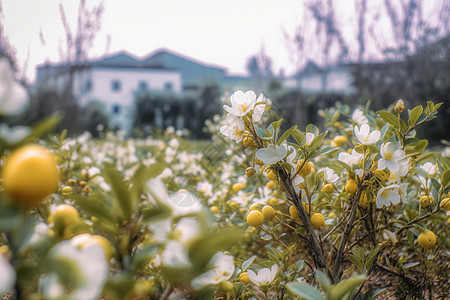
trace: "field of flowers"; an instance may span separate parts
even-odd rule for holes
[[[436,117],[440,105],[428,101],[425,106],[408,107],[400,100],[384,111],[373,112],[364,107],[354,109],[338,104],[318,113],[325,119],[326,131],[310,124],[304,132],[295,127],[283,130],[283,120],[271,110],[271,101],[252,92],[238,92],[224,98],[224,114],[204,124],[213,137],[209,142],[193,142],[186,139],[183,132],[170,128],[158,137],[133,139],[105,131],[98,140],[86,133],[74,138],[51,133],[61,116],[52,116],[33,127],[9,126],[6,121],[0,125],[1,179],[0,206],[0,293],[1,299],[338,299],[403,299],[446,298],[450,287],[448,258],[450,253],[448,234],[450,202],[450,147],[435,151],[427,150],[427,141],[416,136],[416,127]],[[11,105],[12,98],[25,99],[11,91],[0,95],[2,115],[12,115],[21,109]]]

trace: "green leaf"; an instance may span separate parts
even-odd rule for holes
[[[377,111],[378,115],[385,121],[391,125],[392,127],[397,129],[399,128],[398,121],[398,117],[393,114],[389,112],[383,111]]]
[[[150,246],[144,246],[139,248],[136,253],[133,257],[132,266],[133,271],[135,272],[139,272],[139,271],[144,269],[156,255],[158,250],[158,248],[155,244]]]
[[[142,212],[143,222],[150,223],[161,221],[166,219],[171,216],[172,211],[170,207],[156,199],[154,200],[157,202],[156,205],[142,209]]]
[[[355,151],[361,154],[364,154],[365,150],[367,149],[367,145],[363,144],[360,144],[354,147]]]
[[[356,276],[351,278],[350,278],[340,282],[340,283],[332,287],[331,286],[330,292],[327,296],[328,300],[339,300],[343,298],[347,293],[351,292],[355,289],[362,283],[366,280],[366,276]]]
[[[279,139],[278,138],[277,145],[281,145],[281,143],[287,139],[291,134],[292,136],[293,131],[299,126],[295,125],[283,133]]]
[[[121,175],[115,168],[111,167],[106,167],[103,173],[106,180],[110,183],[112,192],[114,194],[116,202],[120,210],[120,214],[127,220],[129,220],[131,216],[132,211],[134,211],[137,203],[137,199],[135,193],[130,193]]]
[[[423,152],[426,148],[428,144],[428,141],[426,140],[420,140],[419,142],[411,144],[405,147],[405,153],[409,155],[410,154],[419,154]]]
[[[296,282],[290,282],[286,284],[286,285],[289,291],[296,295],[308,300],[324,300],[324,299],[319,290],[311,286],[303,284]]]
[[[316,136],[320,134],[320,131],[318,127],[312,124],[309,124],[306,128],[306,132],[308,132],[312,133]]]
[[[273,128],[274,132],[281,127],[281,122],[282,124],[283,119],[280,119],[280,120],[272,122],[271,124]]]
[[[442,178],[441,180],[443,189],[446,189],[448,186],[450,182],[450,169],[447,170],[443,173]]]
[[[404,269],[408,269],[418,265],[421,263],[419,262],[410,262],[412,263],[408,263],[404,265],[403,266]]]
[[[420,105],[412,109],[409,114],[408,125],[410,126],[414,126],[417,122],[423,111],[423,107]]]
[[[309,151],[312,151],[319,147],[321,145],[324,138],[327,135],[328,131],[326,131],[321,134],[315,137],[311,143],[308,147]]]
[[[115,216],[111,212],[111,207],[101,198],[99,194],[94,192],[94,193],[87,197],[79,195],[72,195],[71,198],[74,199],[77,205],[91,216],[96,217],[99,221],[99,223],[102,227],[113,228],[115,227]]]
[[[253,255],[253,256],[243,262],[241,266],[242,270],[242,271],[246,271],[247,269],[253,262],[256,258],[256,255]]]
[[[211,231],[204,235],[200,238],[192,242],[188,250],[189,257],[191,261],[197,270],[203,270],[212,257],[217,251],[225,249],[234,244],[240,240],[242,236],[242,232],[240,230],[232,228],[234,229],[226,229],[219,231]]]
[[[83,275],[78,265],[75,260],[65,257],[58,255],[51,255],[49,252],[49,255],[45,261],[44,265],[48,270],[56,273],[61,280],[63,284],[67,286],[69,285],[75,287],[82,285],[84,280]]]
[[[354,256],[348,256],[348,257],[358,269],[361,273],[364,272],[364,266],[360,260]]]
[[[135,282],[135,280],[131,275],[122,273],[118,276],[114,276],[114,278],[110,277],[105,284],[104,287],[105,294],[110,298],[115,299],[125,299],[133,287]]]
[[[370,270],[371,267],[378,254],[378,253],[382,246],[378,245],[376,247],[371,249],[366,259],[365,260],[365,266],[367,270]]]
[[[330,291],[331,285],[332,285],[330,280],[327,275],[323,272],[319,270],[316,270],[316,274],[315,275],[317,282],[318,282],[325,293],[326,294],[328,294],[329,289]]]
[[[168,165],[164,162],[158,161],[153,164],[149,166],[141,165],[138,168],[135,172],[132,181],[133,181],[132,190],[134,191],[137,198],[144,192],[145,184],[149,179],[154,178],[161,174]]]
[[[304,141],[305,141],[306,137],[304,133],[297,129],[295,129],[292,133],[293,138],[295,139],[298,144],[299,145],[303,145]]]

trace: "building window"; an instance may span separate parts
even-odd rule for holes
[[[87,80],[85,84],[85,92],[88,93],[92,90],[93,85],[91,80]]]
[[[146,90],[148,89],[148,85],[146,81],[140,81],[138,84],[138,89],[141,90]]]
[[[196,85],[187,85],[183,86],[183,89],[186,91],[196,91],[198,90],[198,86]]]
[[[164,86],[166,91],[172,91],[173,87],[172,83],[170,82],[166,82]]]
[[[119,92],[121,89],[121,82],[118,80],[115,80],[111,81],[111,90],[115,92]]]
[[[121,106],[119,104],[115,104],[112,106],[112,110],[113,114],[120,114],[121,110]]]

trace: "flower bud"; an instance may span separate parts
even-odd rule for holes
[[[397,114],[401,114],[405,109],[405,106],[403,100],[399,99],[394,108],[395,112],[397,112]]]

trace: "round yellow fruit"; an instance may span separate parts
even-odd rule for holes
[[[345,191],[348,193],[352,194],[356,193],[357,189],[358,189],[358,185],[357,185],[356,181],[352,180],[348,180],[348,181],[345,187]]]
[[[421,197],[419,201],[420,201],[420,205],[424,208],[426,208],[430,206],[433,201],[434,203],[434,198],[432,197],[430,197],[426,195],[425,195]]]
[[[256,174],[256,170],[252,167],[248,167],[245,172],[246,176],[250,178],[254,176]]]
[[[278,204],[278,199],[274,197],[272,199],[271,197],[268,201],[269,204],[273,206]]]
[[[27,145],[16,150],[7,158],[2,170],[3,186],[6,193],[11,196],[15,203],[28,207],[36,206],[44,200],[49,195],[57,191],[58,187],[58,172],[57,167],[52,155],[48,153],[46,149],[40,146],[34,145]]]
[[[263,214],[265,219],[273,219],[275,216],[275,211],[271,206],[267,205],[262,208],[262,212]]]
[[[232,190],[235,194],[236,193],[241,190],[245,188],[246,186],[245,184],[241,183],[236,183],[232,186]]]
[[[271,189],[275,189],[276,187],[276,183],[273,181],[269,181],[266,185],[267,188]]]
[[[64,204],[62,204],[57,206],[55,211],[49,218],[49,222],[53,222],[55,227],[58,231],[67,227],[78,223],[80,219],[80,218],[79,214],[76,208],[70,205]]]
[[[259,227],[263,224],[264,220],[264,216],[263,213],[257,210],[254,210],[250,212],[247,217],[247,222],[250,226],[255,227]]]
[[[333,142],[337,147],[340,147],[346,144],[348,140],[347,137],[346,137],[342,135],[339,135],[334,137]]]
[[[240,274],[238,278],[238,280],[244,283],[244,284],[248,284],[252,282],[251,281],[248,276],[248,273],[246,272],[244,272]]]
[[[320,228],[324,225],[325,221],[325,220],[324,216],[320,213],[315,213],[311,215],[310,219],[312,226],[316,228]]]
[[[66,194],[72,194],[73,192],[73,191],[72,187],[68,186],[63,186],[62,188],[62,192]]]
[[[221,282],[219,288],[220,286],[220,290],[226,292],[233,290],[233,283],[229,282],[231,281],[225,280]]]
[[[302,176],[305,177],[310,174],[312,170],[312,166],[310,165],[314,165],[310,162],[306,162],[305,164],[303,159],[299,159],[301,160],[298,160],[296,168],[296,172]]]
[[[447,211],[450,211],[450,198],[444,198],[441,202],[441,208],[442,208]]]
[[[272,171],[270,171],[267,173],[267,177],[268,179],[273,181],[276,180],[277,177],[274,171],[270,170]]]
[[[254,203],[250,206],[249,211],[258,210],[260,211],[262,209],[259,207],[263,206],[263,204],[259,202],[255,202],[257,203]]]
[[[334,189],[334,186],[330,183],[325,185],[321,188],[321,191],[328,195],[333,193]]]
[[[424,248],[426,249],[430,248],[434,246],[436,242],[436,235],[431,231],[425,231],[419,235],[417,240],[419,245]]]
[[[291,218],[296,219],[300,219],[298,212],[298,211],[295,205],[291,205],[289,209],[289,213],[291,217]]]
[[[219,212],[219,208],[216,206],[212,206],[211,208],[210,206],[210,211],[214,213],[215,213]]]

